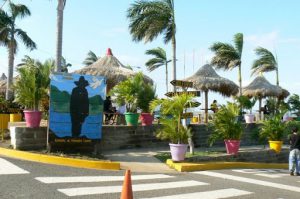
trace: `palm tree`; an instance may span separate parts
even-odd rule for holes
[[[134,3],[130,5],[132,6],[127,10],[127,16],[130,20],[129,26],[130,32],[133,38],[133,41],[139,41],[143,40],[146,42],[150,42],[155,39],[158,35],[163,34],[164,36],[164,42],[167,43],[171,41],[172,45],[173,57],[173,79],[176,80],[176,40],[175,36],[176,32],[175,16],[174,5],[174,0],[155,0],[149,1],[143,0],[139,0]],[[174,85],[174,91],[177,89]]]
[[[57,13],[57,34],[56,57],[56,71],[59,72],[63,69],[61,67],[62,55],[62,41],[63,23],[63,15],[66,2],[66,0],[58,0]]]
[[[147,69],[151,72],[156,69],[160,67],[161,66],[165,66],[166,68],[166,92],[168,92],[168,63],[172,60],[167,60],[166,51],[163,49],[159,47],[152,49],[146,51],[147,56],[148,55],[152,55],[155,56],[146,62]]]
[[[29,109],[38,110],[41,104],[42,100],[47,99],[49,95],[47,95],[50,83],[50,77],[49,79],[50,72],[54,66],[54,60],[47,60],[43,63],[28,56],[25,56],[20,64],[18,64],[17,70],[19,74],[19,77],[16,82],[14,86],[16,95],[14,100],[16,101],[24,106]]]
[[[65,72],[68,73],[68,67],[71,67],[72,65],[72,64],[67,62],[65,58],[62,56],[61,65],[61,72]]]
[[[36,49],[36,45],[34,41],[29,37],[25,31],[19,28],[16,24],[16,20],[19,18],[23,18],[31,15],[30,11],[25,5],[19,4],[14,4],[9,1],[8,9],[8,13],[0,9],[0,16],[1,20],[0,25],[0,39],[3,45],[8,48],[8,74],[6,94],[6,99],[9,100],[12,98],[12,92],[11,87],[13,79],[14,57],[17,51],[18,46],[17,37],[23,42],[25,46],[31,50]]]
[[[255,51],[256,55],[260,57],[254,61],[251,70],[252,68],[252,74],[258,74],[264,72],[276,71],[276,83],[278,87],[279,85],[279,81],[278,66],[277,57],[273,55],[270,51],[262,47],[259,47],[255,49]]]
[[[213,44],[210,48],[211,51],[215,53],[214,58],[213,56],[211,63],[216,67],[214,68],[218,69],[230,70],[236,67],[238,67],[238,79],[240,88],[239,93],[240,97],[242,94],[242,87],[241,66],[241,62],[243,47],[243,35],[242,33],[238,33],[234,35],[234,45],[233,45],[227,43],[217,42]]]
[[[87,55],[87,56],[83,62],[84,65],[87,66],[91,65],[92,64],[97,61],[100,57],[97,57],[97,56],[94,52],[90,50]]]

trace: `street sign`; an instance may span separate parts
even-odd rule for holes
[[[193,117],[193,113],[191,112],[186,112],[188,113],[183,113],[181,117],[182,118],[192,118]]]
[[[189,87],[193,87],[193,82],[178,80],[172,80],[170,83],[174,86]]]
[[[185,91],[183,92],[167,92],[165,95],[168,97],[172,97],[176,95],[189,94],[199,97],[197,96],[200,96],[200,91]]]
[[[194,107],[199,107],[201,104],[202,103],[196,102],[191,102],[191,106]]]

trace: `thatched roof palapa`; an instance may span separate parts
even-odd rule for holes
[[[282,94],[282,90],[281,88],[271,84],[264,76],[257,76],[249,85],[243,88],[243,95],[250,97],[255,97],[264,98],[269,96],[273,96],[277,97],[281,95]]]
[[[193,82],[193,86],[196,90],[200,90],[205,92],[205,112],[206,118],[205,120],[207,123],[208,119],[208,91],[211,91],[218,92],[224,96],[228,96],[235,95],[238,93],[239,87],[232,81],[222,77],[218,75],[212,67],[208,64],[202,66],[195,74],[190,77],[186,78],[185,81],[188,81]]]
[[[124,66],[112,53],[111,49],[109,48],[108,47],[106,56],[104,56],[99,59],[94,63],[79,70],[74,71],[73,73],[84,74],[94,75],[105,76],[107,79],[107,91],[108,91],[120,82],[125,80],[135,75],[136,74],[133,70],[128,67]],[[145,75],[144,74],[145,81],[149,83],[153,84],[153,82],[151,78]]]
[[[238,86],[232,81],[222,77],[218,75],[214,69],[208,64],[207,64],[203,66],[195,73],[195,74],[190,77],[189,77],[184,80],[193,82],[193,87],[198,90],[205,91],[211,91],[218,92],[223,95],[225,96],[229,96],[234,95],[238,93]]]
[[[277,97],[283,99],[287,97],[290,93],[285,89],[281,88],[280,86],[272,85],[264,76],[260,75],[261,76],[258,76],[247,86],[243,88],[243,95],[250,97],[258,97],[259,101],[259,110],[261,113],[261,104],[262,98],[269,97],[274,96],[272,97]]]

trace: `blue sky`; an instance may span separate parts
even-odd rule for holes
[[[256,56],[253,51],[258,45],[277,53],[279,64],[279,71],[280,85],[293,93],[300,94],[299,65],[300,37],[299,14],[300,0],[222,0],[175,0],[175,6],[177,30],[177,80],[190,76],[206,63],[210,61],[212,54],[208,49],[212,43],[218,41],[232,43],[233,34],[240,32],[244,34],[244,46],[242,60],[242,68],[243,86],[247,85],[255,78],[251,76],[251,65]],[[159,46],[167,50],[167,55],[171,58],[171,44],[164,44],[161,36],[151,43],[133,42],[128,30],[129,22],[126,18],[126,11],[134,0],[91,0],[87,1],[67,0],[64,16],[63,49],[63,55],[72,66],[70,72],[83,67],[82,62],[85,58],[88,51],[92,50],[99,56],[104,56],[107,48],[111,48],[115,56],[125,65],[138,66],[142,68],[133,68],[137,71],[141,70],[152,78],[157,85],[157,92],[159,97],[163,97],[166,91],[165,84],[165,69],[161,68],[151,73],[147,72],[144,64],[150,57],[145,55],[145,51]],[[18,26],[25,30],[38,45],[38,49],[31,52],[27,50],[21,45],[15,60],[15,64],[19,63],[25,54],[42,61],[46,59],[55,57],[56,33],[56,0],[14,0],[28,6],[32,12],[32,16],[19,21]],[[7,50],[0,46],[0,73],[7,73]],[[217,71],[218,74],[237,83],[237,69],[230,71]],[[224,98],[217,94],[209,94],[209,102],[216,98],[219,103],[224,103],[230,98]],[[270,82],[275,84],[275,71],[265,75]],[[171,82],[172,65],[169,64],[169,79]],[[203,96],[198,100],[203,103]]]

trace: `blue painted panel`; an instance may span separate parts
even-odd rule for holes
[[[49,128],[57,137],[86,137],[90,139],[100,139],[102,136],[103,104],[103,99],[105,98],[106,84],[106,79],[101,76],[97,76],[73,74],[51,74],[50,91],[50,105]]]

